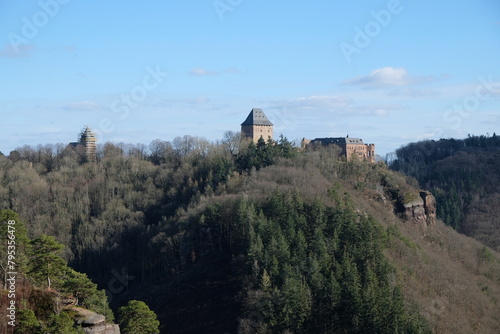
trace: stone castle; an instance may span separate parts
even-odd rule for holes
[[[311,140],[304,138],[302,141],[302,147],[313,144],[326,146],[334,144],[341,148],[341,155],[345,157],[348,161],[352,160],[356,156],[360,160],[365,160],[371,163],[375,163],[375,144],[365,144],[362,139],[358,138],[351,138],[347,135],[346,137],[322,138],[318,138]]]
[[[337,145],[341,150],[341,156],[343,156],[349,161],[356,157],[361,160],[365,160],[371,163],[375,163],[375,144],[365,144],[362,139],[347,137],[323,138],[318,138],[311,140],[304,138],[302,141],[302,149],[309,145],[324,145],[322,146]],[[247,118],[241,125],[241,137],[249,139],[256,143],[261,137],[266,141],[273,138],[273,125],[264,113],[261,108],[253,108]]]
[[[264,113],[261,108],[253,108],[250,113],[246,119],[241,125],[241,132],[242,138],[247,138],[252,140],[256,144],[261,137],[267,142],[269,139],[273,139],[273,123],[270,122],[267,117]]]

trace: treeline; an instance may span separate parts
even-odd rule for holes
[[[387,164],[393,169],[415,177],[419,180],[425,180],[434,163],[438,161],[443,160],[460,152],[472,153],[477,152],[498,152],[500,149],[500,137],[494,132],[492,136],[484,135],[477,136],[471,135],[464,139],[454,139],[426,140],[408,144],[387,155],[386,160]]]
[[[397,149],[394,155],[388,158],[388,162],[391,168],[416,178],[422,187],[433,192],[437,200],[437,214],[445,223],[460,231],[475,237],[494,248],[500,247],[500,230],[487,216],[497,216],[494,196],[500,187],[500,136],[494,135],[469,136],[464,139],[442,139],[438,141],[429,140],[412,143]],[[490,213],[483,215],[485,211]]]

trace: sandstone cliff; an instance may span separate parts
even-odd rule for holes
[[[81,325],[83,329],[86,334],[120,334],[120,330],[118,324],[110,324],[106,323],[106,319],[104,316],[83,308],[72,306],[71,309],[76,312],[77,323]]]
[[[436,222],[436,202],[434,196],[430,192],[424,191],[419,191],[420,198],[419,198],[407,203],[402,203],[404,207],[404,216],[405,220],[410,221],[416,224],[420,224],[425,227],[430,226],[434,226]]]

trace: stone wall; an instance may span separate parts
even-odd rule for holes
[[[257,144],[258,140],[262,137],[267,143],[268,139],[273,139],[273,126],[265,125],[246,125],[241,128],[242,137],[251,138],[255,144],[256,142]]]

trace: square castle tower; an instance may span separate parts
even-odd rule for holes
[[[241,132],[242,138],[246,138],[251,139],[254,143],[258,142],[261,137],[267,142],[269,139],[273,139],[273,125],[264,113],[261,108],[253,108],[246,119],[241,125]]]

